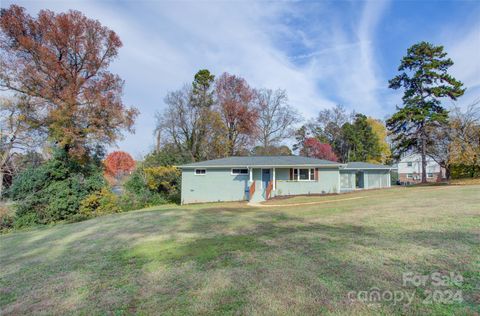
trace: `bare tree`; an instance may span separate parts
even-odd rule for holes
[[[463,113],[460,108],[456,107],[452,112],[451,124],[454,131],[454,139],[452,151],[452,161],[455,163],[463,163],[472,167],[472,171],[480,165],[480,99],[478,99],[466,107]]]
[[[270,89],[261,89],[256,92],[256,97],[258,113],[259,115],[257,125],[257,140],[265,149],[277,145],[286,139],[292,137],[295,133],[294,126],[301,121],[301,117],[297,111],[288,104],[288,98],[285,90],[278,89],[274,91]]]
[[[0,101],[0,198],[2,197],[3,189],[3,180],[5,175],[14,171],[11,169],[12,165],[12,159],[15,153],[24,151],[35,148],[39,143],[42,130],[33,128],[37,119],[34,115],[35,111],[34,106],[30,103],[28,98],[22,98],[1,98]]]
[[[480,100],[477,100],[466,107],[465,111],[456,105],[450,112],[449,124],[445,124],[429,125],[428,132],[430,138],[427,145],[427,155],[445,169],[447,179],[450,179],[450,168],[452,164],[461,163],[472,166],[474,168],[480,164]]]
[[[342,136],[342,127],[345,123],[350,122],[355,118],[355,112],[348,113],[343,105],[337,105],[330,109],[325,109],[320,111],[316,121],[314,124],[317,129],[315,133],[318,138],[323,140],[331,144],[335,144]]]
[[[165,100],[167,107],[163,112],[157,114],[157,124],[156,131],[157,135],[162,135],[161,140],[163,144],[173,144],[179,151],[188,155],[192,161],[196,161],[214,156],[222,156],[221,150],[227,147],[218,145],[222,140],[222,136],[225,132],[220,121],[219,114],[206,107],[201,107],[197,106],[192,103],[192,87],[186,84],[182,89],[168,93]],[[157,151],[161,145],[157,144]]]
[[[454,130],[450,124],[442,124],[434,126],[429,126],[426,130],[429,136],[429,139],[427,143],[426,154],[445,170],[445,176],[448,180],[450,177],[451,154],[452,144],[455,138],[454,134]]]

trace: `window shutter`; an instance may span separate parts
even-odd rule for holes
[[[314,180],[317,181],[318,181],[318,168],[315,168],[314,173]]]
[[[293,168],[290,168],[290,180],[293,180]]]

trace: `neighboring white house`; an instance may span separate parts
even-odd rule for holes
[[[420,154],[405,154],[401,159],[398,164],[398,170],[399,180],[402,182],[407,182],[414,183],[421,182],[422,176],[422,163]],[[427,156],[427,166],[426,170],[427,174],[427,182],[438,182],[445,178],[445,170],[437,163],[431,158]]]

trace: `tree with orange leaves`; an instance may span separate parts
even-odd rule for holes
[[[37,115],[36,127],[45,128],[51,141],[68,153],[69,157],[83,158],[89,155],[95,148],[115,143],[121,136],[123,130],[132,131],[134,120],[138,113],[137,109],[125,107],[121,98],[124,82],[119,76],[108,71],[109,64],[115,59],[122,44],[116,33],[92,19],[87,18],[80,11],[71,11],[57,14],[48,10],[41,10],[36,18],[27,14],[25,8],[12,4],[8,9],[2,9],[0,13],[0,86],[21,96],[29,96]]]
[[[130,173],[134,170],[135,166],[135,162],[131,155],[125,152],[121,151],[115,151],[106,156],[104,163],[105,169],[105,173],[110,176],[117,178]]]
[[[254,137],[257,132],[256,126],[259,116],[258,109],[256,109],[254,104],[255,98],[255,92],[248,84],[245,79],[224,72],[216,81],[215,85],[215,89],[218,101],[217,107],[226,130],[227,140],[228,140],[227,149],[228,155],[234,155],[241,154],[245,149],[246,145],[250,144],[254,141]]]

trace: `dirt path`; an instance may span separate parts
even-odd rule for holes
[[[354,197],[341,199],[327,200],[312,202],[295,203],[289,204],[259,204],[261,203],[255,204],[250,204],[251,206],[258,207],[286,207],[295,206],[308,205],[319,204],[335,202],[340,201],[356,200],[359,199],[367,198],[369,196],[362,196],[360,197]]]
[[[362,199],[370,197],[370,195],[365,196],[355,197],[354,197],[339,199],[324,200],[320,201],[310,202],[297,203],[287,204],[269,204],[253,203],[249,203],[250,206],[255,207],[288,207],[292,206],[313,205],[318,204],[331,203],[340,201],[344,201]],[[440,187],[436,187],[422,188],[421,187],[422,191],[438,190],[451,188],[456,186],[444,186]]]

